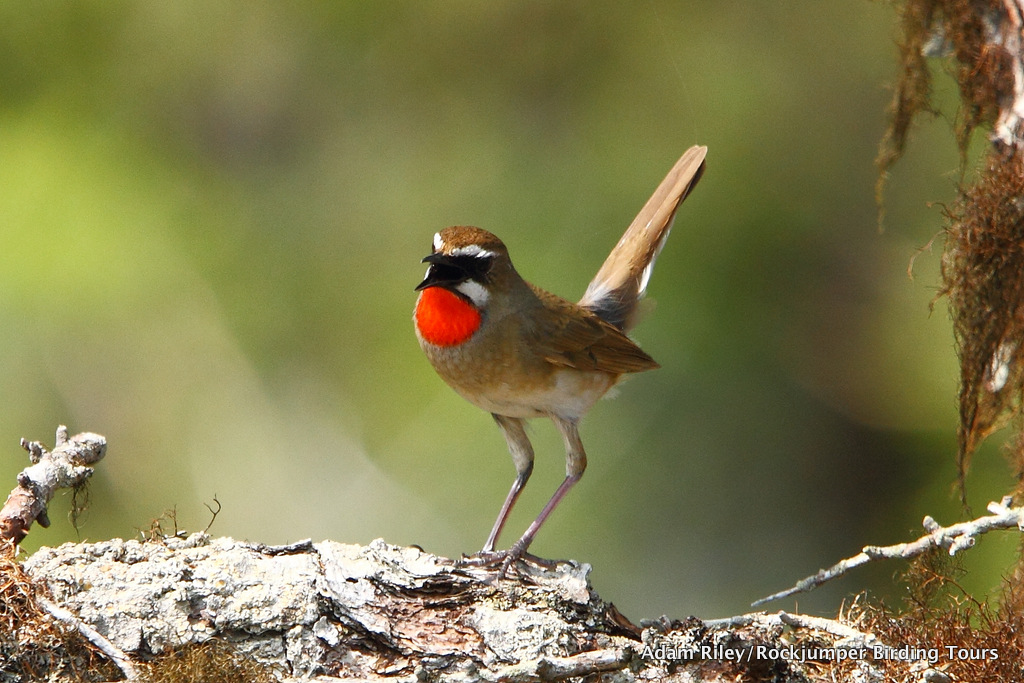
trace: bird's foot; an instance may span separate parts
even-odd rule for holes
[[[553,570],[559,562],[552,560],[548,560],[526,552],[526,545],[517,543],[507,550],[498,551],[487,549],[482,550],[470,556],[463,556],[460,564],[464,566],[492,568],[490,567],[499,567],[498,577],[505,578],[510,568],[515,567],[518,574],[520,564],[531,565],[548,570]]]

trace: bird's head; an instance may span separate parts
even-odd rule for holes
[[[499,238],[487,231],[471,226],[452,226],[434,234],[431,253],[422,259],[429,267],[423,280],[415,289],[420,292],[415,319],[421,336],[432,343],[443,346],[456,345],[468,340],[480,326],[482,318],[495,297],[499,297],[509,289],[508,277],[517,277],[511,264],[506,247]]]

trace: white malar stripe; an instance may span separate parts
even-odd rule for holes
[[[456,285],[456,289],[468,298],[477,308],[481,308],[485,305],[489,298],[489,293],[486,288],[477,282],[472,280],[467,280]]]
[[[444,246],[444,243],[439,232],[434,234],[433,239],[433,247],[435,252],[438,252],[442,250]]]
[[[486,258],[495,256],[494,252],[484,249],[476,244],[472,244],[454,249],[449,253],[453,256],[469,256]]]

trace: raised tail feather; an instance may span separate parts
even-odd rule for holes
[[[672,226],[677,208],[697,183],[703,172],[707,146],[693,146],[687,150],[672,168],[625,232],[589,285],[579,305],[592,311],[606,321],[627,332],[633,325],[638,303],[644,294],[656,259],[665,243]]]

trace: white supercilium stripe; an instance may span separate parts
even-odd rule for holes
[[[466,246],[454,249],[449,253],[453,256],[464,256],[487,257],[492,257],[496,254],[483,248],[476,244],[471,244]]]

